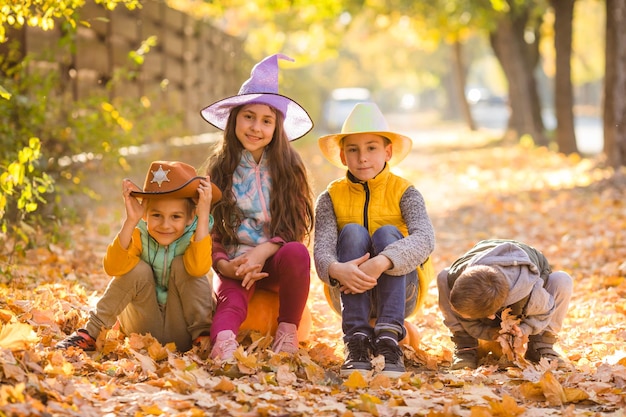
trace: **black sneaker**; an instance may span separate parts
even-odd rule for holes
[[[406,372],[403,360],[403,352],[395,339],[383,336],[376,339],[374,344],[375,356],[382,355],[385,359],[385,365],[381,373],[389,377],[394,378],[399,377]]]
[[[341,367],[340,374],[343,377],[348,377],[355,371],[356,371],[364,375],[372,370],[371,360],[372,346],[370,339],[367,335],[360,333],[355,333],[349,340],[346,346],[347,358]]]

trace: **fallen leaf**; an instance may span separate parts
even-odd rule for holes
[[[0,347],[16,351],[17,350],[23,350],[28,348],[32,344],[38,341],[37,335],[33,329],[29,324],[18,322],[13,323],[5,323],[0,328]]]

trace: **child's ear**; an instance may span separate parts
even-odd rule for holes
[[[340,151],[340,158],[343,165],[347,166],[347,164],[344,151],[342,148]]]
[[[188,226],[192,224],[196,215],[196,210],[194,207],[190,212],[190,214],[186,225]]]
[[[386,158],[385,161],[387,162],[391,159],[393,151],[392,150],[392,144],[390,144],[385,147]]]

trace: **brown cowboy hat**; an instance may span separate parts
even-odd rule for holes
[[[132,191],[131,195],[140,198],[149,198],[153,199],[166,198],[198,198],[198,187],[203,177],[197,175],[196,169],[186,163],[174,161],[154,161],[151,164],[145,179],[144,186],[142,191]],[[211,182],[212,190],[212,203],[221,199],[222,193],[216,185]]]

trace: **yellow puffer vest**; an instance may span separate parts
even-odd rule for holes
[[[373,179],[365,183],[354,183],[345,177],[335,181],[328,186],[328,191],[332,201],[339,231],[347,224],[354,223],[362,225],[368,229],[370,236],[379,228],[385,225],[395,225],[405,237],[409,234],[400,209],[400,200],[411,183],[403,178],[391,173],[387,164],[383,171]],[[417,267],[419,289],[415,308],[407,317],[411,316],[417,312],[423,303],[430,283],[434,277],[435,273],[430,257],[422,264]],[[341,303],[338,288],[325,285],[325,295],[328,303],[337,314],[341,315]]]
[[[400,209],[400,200],[411,183],[406,180],[391,173],[388,164],[380,174],[373,179],[364,183],[355,183],[346,178],[342,178],[331,183],[328,189],[333,205],[338,224],[338,229],[341,230],[346,224],[355,223],[365,226],[371,235],[380,227],[386,225],[394,225],[407,237],[408,231]]]

